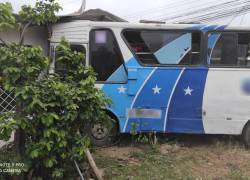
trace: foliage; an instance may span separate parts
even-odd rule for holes
[[[62,176],[66,166],[74,160],[82,161],[84,157],[84,151],[89,145],[89,140],[84,136],[80,132],[86,122],[90,120],[97,121],[108,119],[102,108],[109,105],[110,101],[106,98],[102,92],[94,87],[95,83],[95,74],[92,69],[83,65],[82,62],[84,55],[71,50],[69,45],[64,39],[58,47],[58,51],[61,52],[58,60],[67,64],[67,73],[63,78],[56,74],[52,75],[44,75],[38,78],[43,69],[48,67],[47,59],[40,54],[40,49],[33,48],[24,57],[19,55],[23,55],[26,48],[22,46],[18,49],[13,48],[15,53],[6,50],[7,47],[0,48],[1,58],[0,63],[5,65],[0,67],[0,70],[4,72],[2,81],[6,90],[11,90],[15,87],[15,94],[17,98],[17,102],[22,104],[22,111],[5,114],[0,119],[0,131],[4,139],[8,139],[12,131],[18,127],[24,130],[27,138],[26,147],[26,157],[33,162],[32,167],[35,169],[46,169],[46,172],[54,176]],[[23,82],[15,85],[15,82]],[[11,58],[11,62],[7,61]]]
[[[49,62],[48,58],[42,55],[42,49],[39,47],[27,47],[12,43],[14,44],[9,44],[9,46],[4,46],[0,48],[0,61],[1,67],[0,67],[2,74],[2,78],[0,83],[5,85],[5,89],[8,91],[12,91],[14,88],[18,88],[15,90],[19,91],[18,87],[19,88],[22,88],[27,85],[31,82],[34,82],[37,78],[44,70],[44,69],[48,68]]]
[[[29,5],[24,5],[22,6],[20,11],[18,14],[18,16],[14,16],[12,12],[12,7],[10,3],[0,3],[0,31],[16,27],[20,34],[20,39],[19,44],[21,45],[23,44],[24,36],[27,31],[28,28],[32,25],[48,25],[52,23],[54,23],[59,19],[56,15],[56,13],[60,11],[62,9],[60,5],[54,0],[37,0],[34,7],[33,7]],[[4,40],[0,38],[1,42],[7,45],[7,44]]]
[[[47,0],[43,1],[37,1],[34,7],[32,7],[29,5],[24,5],[21,7],[21,11],[19,13],[19,21],[23,23],[23,24],[26,23],[30,22],[33,24],[38,25],[42,25],[56,22],[58,18],[55,13],[62,9],[58,3],[56,1],[52,0]]]
[[[142,133],[140,132],[139,134],[137,130],[139,125],[136,123],[131,123],[131,128],[130,133],[132,136],[135,142],[140,143],[149,144],[154,145],[155,141],[154,143],[154,133],[150,132],[152,133],[146,133],[148,134]]]
[[[24,158],[30,165],[29,172],[34,172],[34,176],[43,176],[49,178],[65,178],[69,166],[73,166],[74,160],[79,161],[83,160],[86,147],[90,144],[89,140],[82,134],[81,130],[88,121],[104,121],[108,119],[107,115],[104,113],[103,108],[110,105],[110,100],[106,98],[100,90],[95,88],[95,74],[90,67],[85,67],[83,63],[84,58],[84,54],[72,51],[67,41],[63,40],[57,48],[59,61],[67,65],[67,72],[63,77],[56,74],[48,75],[49,63],[48,57],[44,56],[40,47],[28,47],[23,45],[22,37],[30,25],[34,24],[38,25],[51,23],[56,21],[55,13],[61,8],[54,0],[37,1],[35,7],[23,6],[19,14],[21,18],[15,20],[18,24],[21,35],[20,44],[10,43],[0,47],[0,76],[0,84],[6,91],[10,91],[14,90],[17,104],[16,112],[10,112],[0,115],[0,139],[4,140],[8,139],[13,131],[19,129],[24,130],[26,139]],[[6,20],[1,20],[7,24],[1,27],[11,27],[12,21],[6,21],[14,17],[9,13],[11,10],[11,5],[0,3],[0,13],[5,7]]]
[[[16,22],[14,16],[12,14],[12,7],[10,3],[0,3],[0,30],[4,30],[9,28],[13,28],[15,26]]]

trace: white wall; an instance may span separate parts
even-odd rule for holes
[[[44,50],[44,53],[47,54],[48,50],[48,36],[47,29],[44,27],[30,27],[26,33],[25,36],[24,43],[27,45],[37,46],[41,46]],[[0,36],[4,41],[9,42],[18,42],[19,40],[19,33],[15,30],[7,30],[9,31],[1,32],[0,31]]]

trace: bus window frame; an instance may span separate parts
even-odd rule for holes
[[[224,30],[211,30],[206,32],[205,35],[205,43],[206,49],[205,47],[206,53],[205,51],[206,57],[206,63],[209,69],[210,68],[227,68],[244,69],[249,69],[250,67],[250,66],[240,66],[224,65],[216,65],[208,63],[208,35],[211,33],[246,33],[250,34],[250,30],[236,30],[230,29],[226,29]],[[238,48],[238,43],[237,46]],[[238,58],[238,53],[237,56]],[[237,40],[238,42],[238,39]]]
[[[199,67],[203,66],[202,67],[207,65],[204,51],[205,46],[204,41],[205,43],[204,34],[201,30],[183,29],[156,29],[138,28],[126,28],[121,31],[121,36],[126,45],[137,61],[141,66],[146,67]],[[170,64],[148,64],[142,63],[138,56],[136,54],[133,50],[129,43],[126,39],[124,35],[125,30],[126,31],[151,31],[158,32],[156,31],[163,32],[174,32],[193,33],[199,33],[200,35],[201,40],[200,45],[200,64],[194,65],[188,65]]]
[[[55,73],[56,63],[56,49],[59,44],[60,44],[60,42],[56,42],[56,43],[53,42],[51,46],[50,44],[49,53],[48,51],[49,55],[50,60],[51,59],[49,71],[49,74],[53,74]],[[84,44],[75,42],[68,42],[70,46],[71,45],[77,45],[82,46],[85,50],[85,55],[84,53],[85,57],[84,66],[87,66],[87,48]]]
[[[90,29],[89,34],[89,54],[88,52],[89,66],[93,67],[91,65],[91,36],[92,32],[98,30],[102,31],[103,30],[111,32],[112,36],[113,35],[116,45],[117,43],[119,53],[121,54],[122,60],[122,64],[125,70],[126,74],[126,81],[96,81],[96,84],[127,84],[128,82],[128,71],[126,67],[125,61],[121,50],[120,45],[117,40],[117,38],[115,34],[111,28],[95,27],[94,27]]]

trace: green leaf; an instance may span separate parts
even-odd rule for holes
[[[32,159],[33,158],[34,159],[38,157],[39,153],[37,149],[36,149],[32,151],[31,151],[30,155]]]
[[[45,160],[45,166],[48,168],[52,168],[56,163],[57,165],[57,162],[54,157],[52,157]]]

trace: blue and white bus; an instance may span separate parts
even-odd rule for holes
[[[86,53],[86,65],[92,66],[97,74],[97,87],[102,89],[107,96],[112,98],[113,105],[105,110],[113,118],[117,133],[129,133],[133,130],[140,132],[179,133],[212,134],[219,134],[242,135],[245,144],[250,146],[250,48],[250,27],[232,27],[220,25],[182,24],[167,25],[167,24],[120,23],[106,22],[74,21],[53,25],[53,35],[51,41],[51,47],[55,47],[63,36],[71,43],[73,49]],[[102,144],[110,141],[113,130],[109,130],[97,123],[90,126],[91,134],[96,143]],[[56,67],[56,62],[54,62],[52,69]]]

